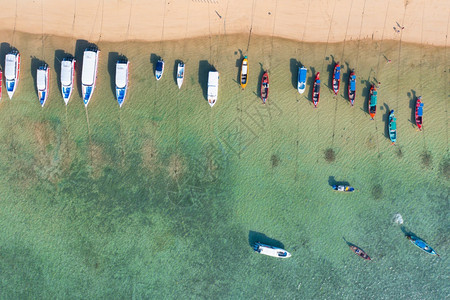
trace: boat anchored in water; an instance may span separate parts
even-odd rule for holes
[[[269,88],[269,78],[268,73],[269,72],[265,71],[262,77],[261,84],[261,97],[263,104],[265,104],[268,98]]]
[[[333,190],[341,192],[353,192],[354,190],[354,188],[350,186],[340,185],[334,185],[332,186]]]
[[[332,84],[334,93],[336,95],[338,94],[340,86],[340,74],[341,68],[339,64],[339,62],[337,62],[334,68]]]
[[[208,102],[211,107],[213,107],[217,100],[218,96],[218,87],[219,73],[216,71],[210,71],[208,77],[208,88],[207,90]]]
[[[269,256],[280,258],[287,258],[291,257],[291,254],[287,251],[281,248],[276,247],[263,244],[259,242],[256,242],[254,246],[254,250],[255,252]]]
[[[303,66],[298,68],[298,80],[297,89],[299,93],[299,94],[303,94],[305,90],[306,86],[307,69]]]
[[[435,251],[435,250],[430,247],[426,242],[417,237],[413,235],[406,235],[407,239],[409,240],[416,246],[422,250],[430,254],[439,256]]]
[[[393,145],[394,144],[395,144],[397,136],[396,125],[396,119],[394,115],[394,110],[392,110],[390,111],[389,120],[389,133],[390,139]]]
[[[18,84],[20,71],[20,53],[16,50],[12,50],[6,55],[5,60],[5,74],[7,94],[11,100],[16,90]]]
[[[96,83],[98,63],[99,51],[96,47],[88,47],[84,52],[83,58],[82,73],[82,92],[84,105],[87,106],[92,97],[95,87]]]
[[[423,125],[423,108],[424,104],[422,102],[422,96],[418,97],[416,101],[415,118],[416,125],[417,125],[419,130],[421,130]]]
[[[61,90],[63,99],[66,105],[68,105],[68,103],[72,94],[75,75],[75,64],[76,60],[72,57],[65,57],[61,62]]]
[[[155,76],[157,80],[160,80],[163,74],[164,70],[164,61],[163,59],[159,59],[156,66],[155,72]]]
[[[317,72],[314,83],[313,87],[312,98],[313,104],[316,109],[319,101],[320,95],[320,72]]]
[[[245,56],[242,62],[240,76],[240,84],[243,89],[247,86],[248,68],[248,60],[247,56]]]
[[[116,70],[115,83],[116,97],[119,104],[119,107],[121,107],[125,99],[127,91],[128,85],[129,62],[129,61],[125,59],[121,59],[123,60],[118,60],[116,63]]]
[[[371,260],[371,258],[360,248],[354,245],[349,244],[350,249],[356,254],[362,258],[366,260]]]
[[[179,62],[181,63],[178,63],[177,72],[177,84],[179,89],[180,89],[183,83],[185,71],[185,64],[183,62]]]
[[[372,121],[374,118],[376,113],[377,97],[377,90],[375,86],[373,85],[372,85],[369,92],[370,94],[369,100],[368,103],[368,110],[370,117],[371,115]]]
[[[354,105],[355,98],[356,94],[356,76],[354,70],[352,70],[349,76],[348,92],[349,100],[352,106]]]
[[[43,108],[48,97],[49,87],[49,68],[47,64],[44,64],[38,68],[37,73],[36,80],[36,84],[38,92],[38,94],[39,102]]]

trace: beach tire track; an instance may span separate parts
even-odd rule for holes
[[[127,41],[129,37],[130,30],[131,24],[132,11],[133,5],[133,0],[130,0],[130,1],[129,18],[127,26],[126,36],[125,40]]]
[[[94,31],[95,26],[99,12],[100,8],[100,5],[102,0],[99,0],[98,3],[97,8],[93,22],[91,31],[89,35],[89,41],[91,41],[93,37]]]
[[[252,4],[252,8],[251,21],[249,33],[247,46],[246,53],[248,53],[251,39],[253,24],[254,19],[255,3],[256,0],[253,0]]]
[[[163,14],[163,20],[161,33],[160,46],[161,56],[164,57],[164,35],[165,27],[166,9],[166,2],[167,1],[163,0],[164,1]]]
[[[44,0],[41,0],[41,33],[41,43],[42,59],[45,61],[44,41],[44,33],[45,35],[44,28]]]

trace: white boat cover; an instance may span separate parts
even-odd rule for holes
[[[47,70],[42,69],[38,69],[37,72],[37,87],[39,91],[43,91],[46,90],[47,78]]]
[[[242,67],[242,74],[247,74],[248,67],[247,64],[244,64]]]
[[[218,91],[218,87],[219,73],[216,71],[211,71],[209,72],[208,83],[208,99],[217,99]]]
[[[16,76],[16,62],[17,56],[13,54],[7,54],[5,58],[5,78],[8,80],[14,80]]]
[[[116,62],[116,72],[115,81],[116,87],[120,88],[124,88],[127,84],[127,83],[128,63],[118,62],[117,64]]]
[[[61,84],[64,86],[68,86],[72,85],[73,73],[73,68],[72,61],[64,60],[61,63]]]
[[[92,86],[94,83],[96,74],[97,56],[98,52],[89,50],[85,50],[83,58],[82,75],[82,84],[88,86]]]

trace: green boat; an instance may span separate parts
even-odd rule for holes
[[[397,136],[396,127],[396,119],[394,115],[394,110],[392,110],[390,111],[389,120],[389,133],[390,139],[393,145],[394,144],[395,144]]]

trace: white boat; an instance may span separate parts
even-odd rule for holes
[[[287,258],[291,257],[291,254],[285,250],[280,248],[263,244],[259,242],[256,242],[254,246],[254,250],[259,253],[262,254],[274,257],[281,258]]]
[[[298,92],[301,94],[305,91],[306,85],[307,70],[304,66],[298,69]]]
[[[83,55],[82,76],[82,92],[84,105],[87,106],[92,97],[95,87],[97,75],[98,61],[99,52],[100,52],[97,48],[91,47],[85,50]]]
[[[218,94],[218,89],[219,73],[216,71],[211,71],[209,72],[208,81],[208,87],[207,92],[208,102],[211,107],[213,107],[217,100]]]
[[[177,84],[179,89],[180,89],[183,83],[184,77],[185,68],[185,64],[183,62],[179,62],[181,63],[178,63],[177,74]]]
[[[19,79],[20,67],[20,54],[17,50],[13,50],[7,54],[5,58],[5,71],[6,87],[9,98],[12,99],[14,93],[17,87]]]
[[[116,97],[120,107],[121,107],[125,99],[128,86],[129,61],[125,60],[119,60],[116,64],[116,73],[115,77],[116,93]]]
[[[75,59],[71,57],[66,57],[68,58],[64,58],[61,62],[61,90],[64,102],[67,105],[69,101],[72,94],[73,90],[75,71],[75,64],[76,60]]]
[[[49,68],[47,64],[43,64],[43,65],[39,67],[37,71],[36,82],[38,93],[38,95],[39,101],[42,107],[44,106],[46,101],[48,97],[49,87]]]
[[[161,59],[159,59],[156,66],[155,75],[157,80],[160,80],[163,74],[164,70],[164,61]]]

